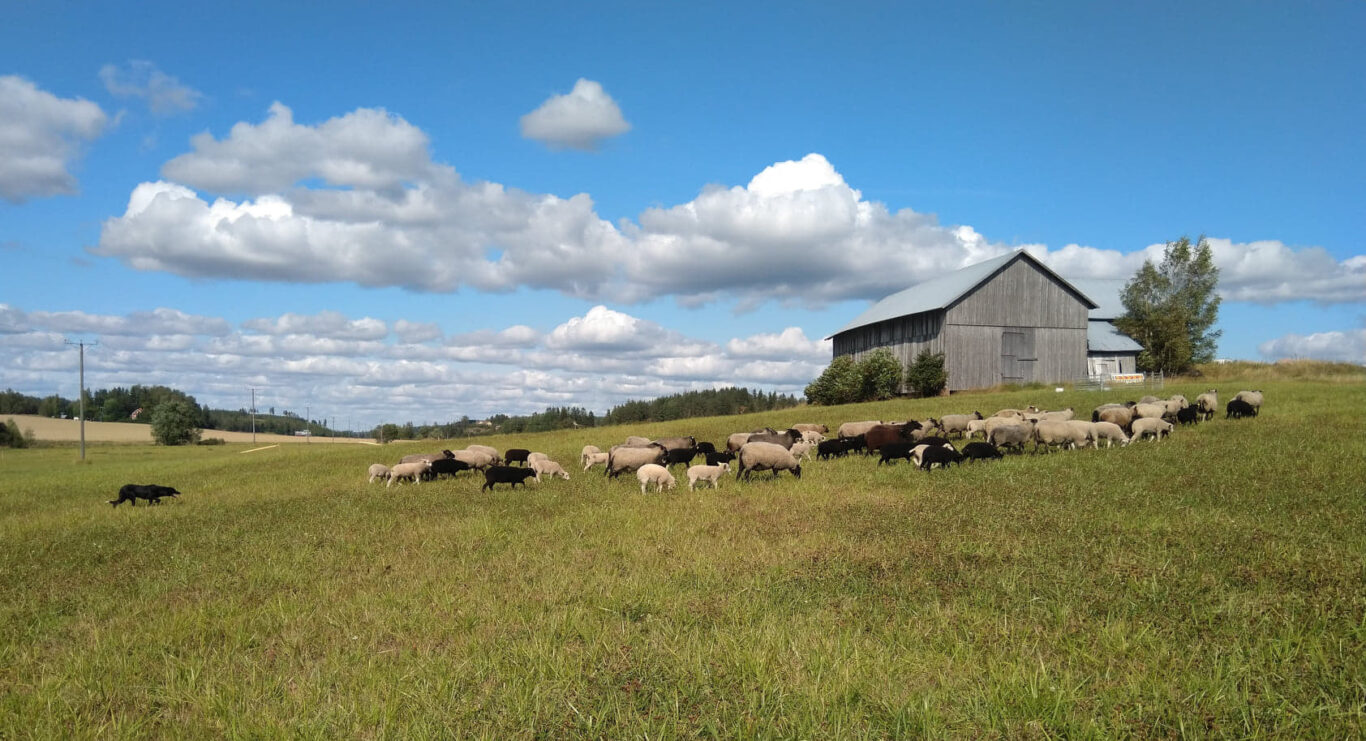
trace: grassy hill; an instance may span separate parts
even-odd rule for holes
[[[208,447],[94,446],[81,466],[69,446],[0,452],[0,737],[181,736],[423,737],[1110,737],[1199,736],[1348,738],[1366,733],[1366,423],[1366,387],[1359,375],[1256,379],[1268,399],[1261,418],[1180,429],[1168,441],[1006,460],[928,473],[859,458],[809,464],[801,479],[724,480],[720,490],[641,495],[634,480],[579,474],[572,464],[584,443],[606,446],[627,436],[691,433],[712,441],[761,425],[912,417],[1025,405],[1086,409],[1130,394],[1027,390],[483,439],[480,443],[545,451],[571,469],[573,480],[481,494],[475,477],[387,489],[365,483],[364,469],[421,447],[295,445],[244,454],[247,444]],[[186,495],[157,507],[111,508],[103,502],[128,482],[173,484]],[[1202,385],[1181,383],[1165,389],[1195,397]],[[1222,399],[1241,386],[1236,378],[1219,379]]]

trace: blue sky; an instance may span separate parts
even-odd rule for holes
[[[547,8],[539,4],[232,4],[13,4],[0,33],[0,388],[75,396],[75,355],[63,338],[99,340],[87,359],[88,386],[168,383],[214,406],[243,407],[254,385],[261,407],[310,409],[358,428],[382,421],[435,421],[572,404],[601,411],[624,400],[730,384],[798,393],[830,360],[827,336],[877,299],[938,273],[1024,247],[1068,278],[1126,278],[1169,239],[1207,234],[1221,269],[1220,356],[1258,360],[1300,356],[1366,362],[1366,144],[1366,57],[1359,42],[1366,6],[1346,2],[1303,5],[1224,3],[1113,5],[1088,3],[936,4],[586,4]]]

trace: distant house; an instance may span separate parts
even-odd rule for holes
[[[1098,306],[1089,312],[1087,354],[1088,374],[1109,376],[1116,374],[1127,374],[1136,372],[1137,354],[1142,351],[1142,346],[1115,326],[1112,322],[1126,312],[1120,299],[1126,281],[1122,279],[1075,279],[1070,282],[1084,293],[1098,302]]]
[[[1011,383],[1054,383],[1080,380],[1089,373],[1090,313],[1102,306],[1025,251],[1017,251],[922,282],[879,301],[831,336],[834,356],[851,355],[856,361],[877,348],[887,348],[904,365],[909,365],[922,350],[944,354],[950,392]],[[1106,338],[1097,330],[1097,344]]]

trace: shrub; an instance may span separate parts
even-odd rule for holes
[[[947,385],[947,374],[944,368],[944,353],[932,353],[928,350],[922,350],[917,356],[907,372],[907,385],[915,395],[924,397],[935,396],[939,395]]]
[[[0,426],[0,447],[26,448],[32,440],[32,434],[27,435],[23,434],[15,421],[11,418],[2,426]]]
[[[159,444],[171,446],[198,442],[201,434],[199,427],[200,412],[194,403],[181,399],[164,402],[157,406],[152,415],[151,424],[153,438]]]
[[[219,438],[203,438],[196,442],[197,445],[206,446],[221,445],[226,444],[226,440]]]
[[[869,353],[858,365],[862,381],[860,401],[886,400],[895,397],[900,390],[903,372],[901,364],[887,348],[879,348]]]
[[[831,363],[818,378],[806,387],[805,394],[810,403],[828,405],[851,403],[858,401],[863,390],[863,376],[858,366],[850,355],[842,355],[833,359]]]

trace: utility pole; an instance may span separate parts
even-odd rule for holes
[[[84,377],[84,350],[86,345],[95,345],[99,342],[70,341],[66,339],[65,344],[79,346],[79,378],[78,407],[80,434],[80,459],[83,463],[86,457],[85,450],[85,419],[84,398],[85,394]]]
[[[256,412],[255,401],[255,393],[257,389],[253,387],[249,387],[251,392],[251,409],[252,431],[252,443],[256,444],[256,420],[255,416]]]
[[[306,405],[305,423],[306,421],[305,436],[306,444],[311,442],[311,414],[310,407]]]

